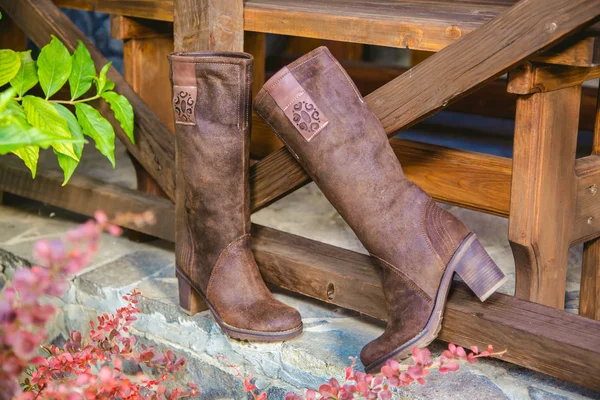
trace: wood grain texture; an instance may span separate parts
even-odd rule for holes
[[[556,0],[553,8],[544,7],[544,0],[524,0],[500,14],[492,21],[455,43],[430,57],[397,78],[372,93],[365,98],[371,109],[381,121],[385,130],[390,136],[419,122],[493,80],[524,59],[557,41],[593,20],[600,12],[600,2],[589,0]],[[271,154],[252,167],[271,171],[272,175],[264,176],[260,186],[252,187],[251,197],[258,210],[308,182],[309,178],[286,149],[282,148]]]
[[[502,294],[494,294],[483,304],[462,285],[455,283],[447,304],[440,339],[465,346],[478,345],[485,348],[490,342],[498,349],[509,349],[504,360],[595,390],[600,390],[600,322],[585,318]],[[265,281],[326,302],[342,306],[381,319],[386,317],[383,295],[378,272],[371,263],[368,256],[268,228],[254,225],[252,229],[254,253]],[[75,175],[67,186],[61,187],[62,173],[41,169],[36,180],[31,180],[28,170],[18,162],[10,166],[4,157],[0,162],[0,189],[90,216],[98,207],[107,210],[110,214],[112,210],[139,212],[149,209],[155,211],[157,225],[141,228],[147,233],[169,240],[173,240],[174,205],[167,200],[85,177]]]
[[[417,50],[438,51],[474,30],[514,4],[517,0],[504,0],[496,2],[485,2],[464,0],[459,2],[431,1],[357,0],[314,0],[299,2],[284,0],[247,0],[244,12],[245,29],[249,31],[262,32],[394,47],[409,48]],[[173,21],[174,0],[53,0],[61,7],[100,11],[115,14],[167,21]],[[568,65],[589,66],[598,64],[598,46],[589,35],[600,35],[600,27],[596,24],[575,40],[539,57],[539,61]]]
[[[136,141],[135,145],[131,143],[114,118],[112,112],[104,102],[97,103],[100,112],[112,122],[117,136],[125,145],[130,153],[142,164],[145,169],[159,184],[162,189],[173,199],[174,195],[174,141],[170,132],[150,108],[135,92],[115,68],[111,67],[108,72],[108,76],[115,84],[115,90],[129,99],[135,111],[134,129]],[[56,36],[73,52],[77,46],[77,40],[81,40],[89,50],[98,70],[108,62],[104,57],[63,12],[54,5],[51,0],[21,0],[17,2],[10,0],[0,0],[0,6],[26,33],[29,38],[40,47],[48,43],[51,33]]]
[[[60,7],[77,9],[89,11],[94,11],[118,15],[164,21],[173,21],[173,0],[52,0],[56,5]]]
[[[166,36],[172,39],[173,33],[173,24],[168,22],[129,17],[118,15],[111,15],[110,22],[110,29],[111,37],[122,40],[133,39],[140,39]]]
[[[584,244],[580,295],[579,308],[579,315],[596,320],[600,320],[600,239],[595,239]]]
[[[243,15],[244,9],[243,0],[174,0],[174,35],[176,51],[243,51],[244,29]]]
[[[3,16],[0,20],[0,49],[10,49],[16,51],[22,51],[26,50],[27,40],[26,36],[16,23],[0,8],[0,12],[3,12]]]
[[[558,65],[551,65],[545,64],[539,65],[528,62],[514,70],[510,74],[507,90],[509,93],[525,95],[526,94],[548,92],[572,86],[581,85],[584,81],[595,79],[600,77],[600,67],[570,67]]]
[[[573,237],[577,189],[575,174],[575,157],[581,87],[575,86],[557,91],[527,95],[518,99],[517,107],[513,159],[513,169],[509,226],[509,238],[516,264],[516,297],[562,309],[564,304],[568,250]]]

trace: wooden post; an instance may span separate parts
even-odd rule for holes
[[[173,51],[173,41],[172,24],[121,16],[111,16],[111,37],[123,40],[124,48],[124,77],[126,81],[140,97],[170,130],[174,130],[171,106],[171,90],[169,78],[169,64],[166,56]],[[134,157],[129,155],[136,173],[137,189],[143,192],[164,197],[168,197],[155,180]],[[131,240],[144,241],[151,238],[134,231],[129,231],[128,236]]]
[[[600,238],[585,242],[583,253],[581,282],[580,293],[579,314],[592,319],[600,320]],[[594,131],[593,146],[592,155],[600,155],[600,88],[598,91],[598,98],[596,108],[596,119]],[[592,185],[589,189],[590,195],[600,195],[597,193],[598,187]]]
[[[514,255],[516,267],[516,296],[531,301],[560,309],[564,308],[567,258],[570,245],[572,241],[577,192],[577,184],[575,172],[575,158],[581,90],[581,85],[577,84],[553,91],[528,94],[518,97],[517,104],[509,228],[509,239]],[[523,88],[535,81],[537,66],[529,65],[524,69],[511,74],[509,88],[520,88],[519,92],[528,92]],[[539,90],[539,86],[531,84],[531,91]]]
[[[243,0],[174,0],[174,15],[175,51],[243,51],[244,27],[243,13],[244,7]]]

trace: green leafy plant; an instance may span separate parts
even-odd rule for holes
[[[115,166],[115,132],[113,127],[90,102],[105,101],[113,112],[115,118],[130,140],[134,143],[133,126],[134,115],[132,107],[127,98],[113,91],[115,85],[107,76],[111,63],[106,64],[98,74],[89,52],[81,41],[72,55],[60,40],[52,35],[50,43],[43,47],[37,60],[33,60],[30,51],[18,52],[7,49],[0,50],[0,87],[11,85],[8,89],[0,93],[0,154],[15,153],[31,171],[33,179],[36,174],[40,148],[52,148],[64,173],[64,185],[68,182],[80,161],[86,136],[94,140],[97,149]],[[68,82],[70,92],[70,100],[53,98]],[[39,84],[45,97],[35,96],[27,93]]]

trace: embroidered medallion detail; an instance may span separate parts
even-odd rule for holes
[[[294,104],[293,109],[293,121],[300,130],[310,133],[314,133],[321,127],[320,114],[315,105],[309,102],[301,101]]]
[[[173,108],[174,112],[175,122],[176,124],[191,125],[195,125],[195,107],[197,91],[196,87],[180,86],[174,86]]]

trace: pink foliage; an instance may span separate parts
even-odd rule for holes
[[[417,382],[422,385],[426,383],[425,378],[431,371],[436,369],[443,374],[457,371],[460,366],[458,361],[466,361],[470,363],[476,363],[478,358],[487,357],[493,358],[501,356],[507,351],[494,352],[493,346],[489,345],[487,351],[480,352],[476,346],[471,347],[471,352],[467,353],[464,348],[451,344],[436,361],[432,359],[430,351],[426,348],[422,349],[416,347],[412,349],[412,365],[401,364],[394,360],[388,360],[379,373],[374,375],[354,370],[356,358],[351,357],[352,364],[345,368],[345,378],[341,384],[336,378],[331,378],[328,383],[321,385],[318,390],[308,389],[303,396],[291,392],[286,395],[286,400],[336,400],[375,399],[388,400],[392,398],[392,390]]]
[[[96,212],[95,218],[68,232],[64,240],[40,240],[34,246],[34,256],[41,266],[16,269],[12,282],[4,289],[0,301],[0,399],[36,400],[125,399],[178,399],[198,395],[198,388],[190,383],[188,389],[176,388],[167,390],[165,384],[173,375],[184,368],[186,362],[169,351],[165,354],[158,353],[152,348],[137,344],[135,337],[130,334],[130,328],[140,311],[136,306],[140,293],[135,290],[123,297],[127,304],[112,314],[105,314],[97,318],[97,322],[90,321],[91,330],[87,338],[77,331],[71,332],[70,337],[62,348],[52,345],[43,347],[47,338],[44,328],[54,315],[56,308],[43,302],[43,296],[62,296],[68,288],[68,277],[79,272],[87,265],[98,248],[98,243],[103,232],[118,236],[122,233],[118,225],[126,222],[138,225],[153,222],[153,216],[149,214],[119,216],[111,223],[103,212]],[[123,373],[123,361],[147,366],[154,371],[157,378],[150,378],[140,374],[132,378]],[[19,387],[18,379],[25,373],[30,376]],[[45,350],[46,356],[40,356],[40,349]]]

